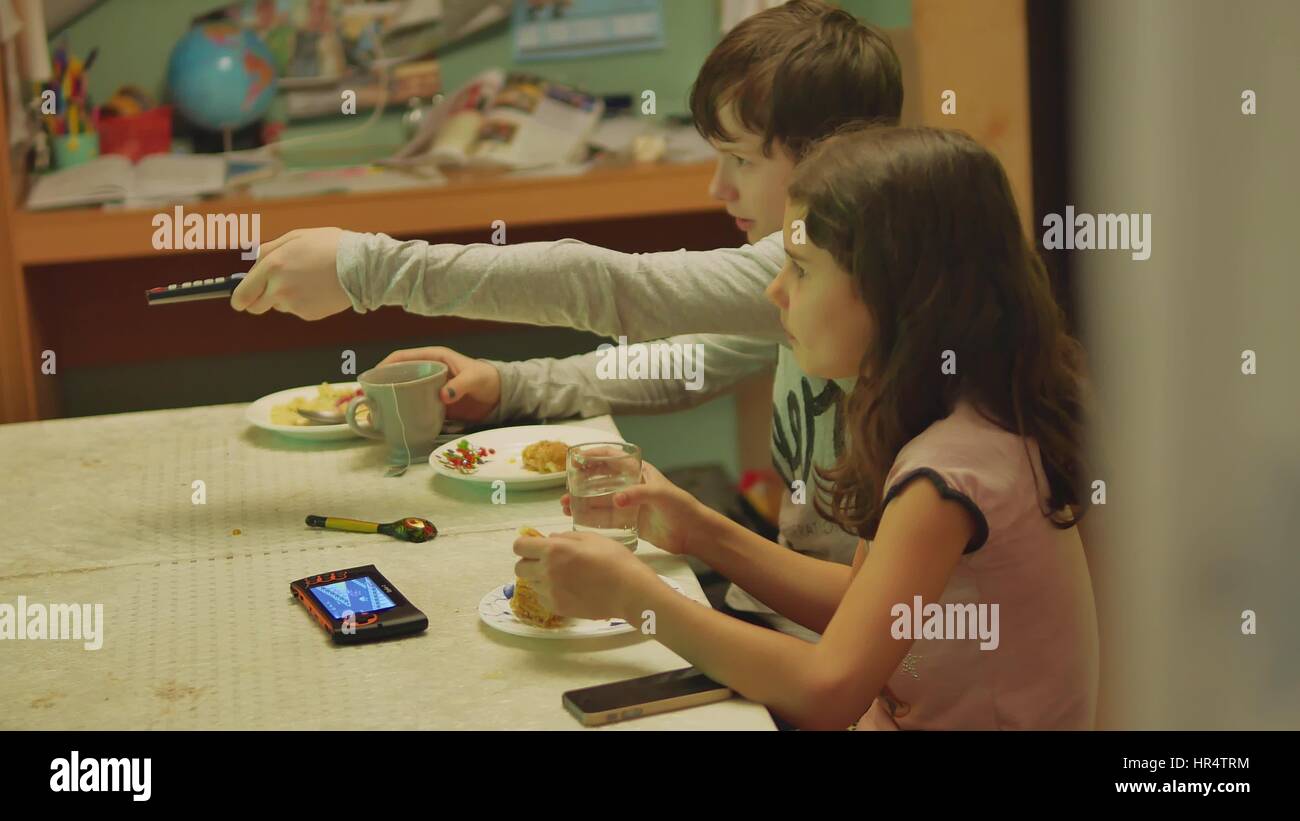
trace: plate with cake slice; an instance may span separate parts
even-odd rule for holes
[[[623,619],[605,619],[599,620],[559,617],[545,611],[527,586],[522,585],[517,578],[514,583],[504,584],[485,594],[478,605],[479,618],[490,627],[512,635],[548,639],[583,639],[634,633],[638,629]],[[687,595],[679,583],[660,574],[659,579],[679,593]]]
[[[513,583],[505,584],[487,593],[481,600],[478,607],[480,619],[490,627],[513,635],[551,639],[570,639],[604,637],[634,632],[638,629],[623,619],[614,618],[597,620],[563,617],[550,612],[541,602],[533,589],[524,579],[517,577]],[[543,537],[543,533],[530,526],[522,526],[517,530],[518,536]],[[681,586],[670,578],[660,575],[662,581],[682,595],[686,595]]]
[[[430,455],[429,460],[435,472],[452,479],[481,484],[491,484],[499,480],[510,486],[520,486],[535,489],[564,486],[566,482],[566,455],[569,447],[582,444],[625,441],[616,432],[578,425],[556,424],[506,427],[469,434],[437,447]]]

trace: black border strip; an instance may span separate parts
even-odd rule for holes
[[[964,494],[954,489],[932,468],[920,467],[904,475],[887,492],[881,507],[882,511],[896,495],[900,492],[914,479],[922,475],[930,480],[943,498],[957,502],[963,506],[975,520],[976,532],[963,552],[963,556],[976,552],[986,543],[989,533],[987,521],[982,511],[974,501]]]

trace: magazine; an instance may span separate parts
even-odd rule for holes
[[[605,110],[602,98],[531,74],[491,71],[478,75],[435,109],[420,133],[391,160],[390,164],[432,163],[455,166],[491,166],[520,169],[582,162],[586,157],[587,139],[595,130]]]

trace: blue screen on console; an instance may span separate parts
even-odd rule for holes
[[[353,613],[374,612],[390,609],[397,605],[370,578],[365,576],[311,588],[311,592],[333,617],[340,620],[345,619],[348,611]]]

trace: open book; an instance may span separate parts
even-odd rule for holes
[[[426,162],[455,166],[484,164],[519,169],[584,161],[586,144],[605,111],[602,98],[527,74],[491,70],[477,76],[435,109],[417,136],[388,163],[398,165]]]
[[[219,155],[173,155],[159,154],[144,157],[136,165],[127,157],[119,155],[104,155],[80,165],[41,176],[33,185],[26,204],[27,209],[37,210],[96,204],[118,201],[150,201],[162,199],[188,199],[222,190],[226,181],[226,159]]]

